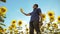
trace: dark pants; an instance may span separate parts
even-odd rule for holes
[[[33,21],[31,22],[30,23],[30,34],[34,34],[34,28],[36,30],[37,34],[41,34],[39,26],[39,22],[37,21]]]

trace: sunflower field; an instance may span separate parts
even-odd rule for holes
[[[24,26],[22,25],[23,24],[23,21],[22,20],[18,20],[18,23],[17,20],[12,20],[11,23],[8,28],[3,28],[3,26],[7,26],[4,24],[4,18],[6,18],[6,12],[7,12],[7,8],[3,6],[2,7],[0,7],[0,34],[9,34],[10,33],[10,34],[29,34],[29,27],[27,27],[28,24],[25,24],[25,29],[24,30],[22,30],[24,28],[20,26]],[[47,12],[46,14],[42,14],[42,23],[44,24],[40,28],[42,34],[45,34],[46,33],[46,34],[60,34],[60,27],[59,26],[60,26],[60,16],[57,16],[57,19],[56,22],[54,22],[55,21],[55,13],[54,13],[55,12],[50,10],[50,11]],[[49,21],[48,23],[46,23],[46,18],[47,18],[47,16],[48,16],[49,20],[47,20],[47,21]],[[46,15],[48,15],[46,16]],[[4,25],[2,26],[2,25]],[[35,30],[34,31],[35,31]],[[25,31],[25,32],[24,32]]]
[[[6,27],[6,24],[4,24],[6,16],[7,11],[8,9],[4,6],[0,6],[0,34],[29,34],[29,29],[30,31],[29,26],[29,24],[26,24],[23,26],[24,23],[23,20],[17,20],[13,19],[9,22],[11,22],[7,28],[3,28]],[[41,34],[60,34],[60,14],[59,17],[58,15],[56,19],[55,14],[55,12],[53,10],[49,10],[49,12],[48,10],[46,14],[42,13],[42,23],[43,23],[41,27],[40,25],[42,24],[39,25],[40,27]],[[0,0],[1,1],[5,3],[6,3],[6,0]],[[36,31],[34,29],[34,34],[36,34]],[[22,9],[21,8],[21,10],[22,10]],[[47,19],[48,19],[48,20],[47,21]]]

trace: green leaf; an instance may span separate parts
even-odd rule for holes
[[[0,0],[0,1],[5,2],[7,1],[5,0]]]
[[[3,31],[3,29],[0,25],[0,29],[2,29]]]
[[[1,23],[0,24],[0,25],[7,26],[5,24]]]
[[[3,17],[6,18],[6,15],[4,13]]]
[[[0,21],[3,22],[4,22],[4,20],[0,15]]]

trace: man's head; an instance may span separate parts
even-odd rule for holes
[[[38,8],[38,4],[34,4],[33,6],[33,10],[34,9]]]

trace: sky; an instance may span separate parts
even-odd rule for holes
[[[8,18],[5,18],[5,22],[3,22],[7,25],[6,26],[5,28],[9,26],[12,20],[14,20],[15,19],[18,23],[18,20],[21,20],[25,22],[25,23],[29,23],[30,19],[30,15],[29,17],[24,15],[20,12],[20,8],[23,8],[25,13],[29,13],[32,12],[33,8],[32,8],[34,4],[38,4],[39,5],[39,9],[40,7],[43,14],[44,12],[46,14],[49,10],[53,10],[55,13],[55,17],[59,16],[60,14],[60,0],[7,0],[6,3],[0,2],[0,6],[6,6],[7,10],[6,17]]]

